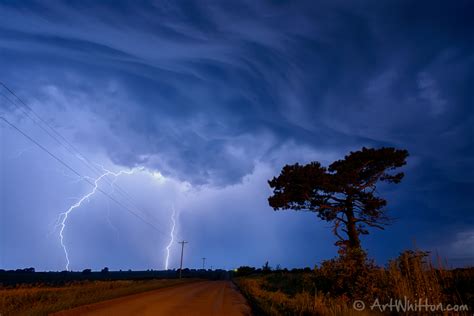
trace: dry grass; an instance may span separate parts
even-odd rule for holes
[[[0,289],[0,315],[4,316],[13,315],[47,315],[51,313],[84,305],[99,302],[105,300],[138,293],[174,285],[185,282],[190,280],[165,279],[163,280],[129,281],[92,281],[74,282],[67,285],[59,287],[41,286],[37,287],[31,286],[24,286],[8,289]]]
[[[369,315],[377,315],[376,313],[362,312],[358,312],[352,308],[347,300],[342,297],[334,298],[328,295],[324,295],[315,291],[311,293],[308,291],[304,291],[291,295],[280,290],[274,291],[267,290],[266,278],[262,277],[249,277],[245,278],[240,278],[236,281],[240,289],[256,308],[266,315],[276,316],[283,315],[307,315],[330,316],[349,316],[356,315],[360,316]]]
[[[374,263],[366,259],[362,262],[348,258],[340,258],[324,262],[322,266],[309,272],[292,272],[279,271],[269,274],[263,274],[237,278],[236,283],[254,306],[269,315],[319,315],[323,316],[356,315],[377,315],[382,313],[378,310],[371,311],[369,307],[377,300],[382,304],[389,303],[390,299],[403,301],[405,299],[413,303],[426,299],[428,304],[459,305],[467,304],[472,312],[473,305],[472,301],[474,274],[474,270],[455,271],[433,266],[427,258],[425,253],[417,251],[408,251],[401,254],[397,259],[390,262],[386,268],[377,267]],[[354,300],[362,300],[367,306],[364,312],[357,312],[353,307]],[[467,311],[450,315],[470,315]]]

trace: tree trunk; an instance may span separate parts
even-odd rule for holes
[[[354,215],[352,204],[352,202],[349,202],[346,210],[347,222],[348,245],[350,249],[359,249],[361,248],[359,236],[356,225],[356,221]]]

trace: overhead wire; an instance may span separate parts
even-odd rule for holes
[[[32,137],[27,133],[3,116],[0,116],[0,120],[4,122],[42,150],[70,171],[82,179],[89,184],[95,187],[95,185],[89,178],[84,176],[79,172],[63,160],[53,153],[39,142]],[[128,212],[136,217],[153,228],[161,234],[166,235],[165,233],[152,223],[147,220],[133,210],[129,207],[128,207],[105,191],[98,187],[97,190]]]
[[[7,85],[0,81],[0,85],[20,102],[22,106],[19,105],[0,91],[0,96],[3,96],[4,98],[18,109],[36,125],[59,144],[62,147],[68,151],[72,155],[79,160],[92,172],[97,176],[101,176],[101,172],[98,167],[59,132],[48,122],[44,119],[25,102],[11,89]],[[118,193],[124,197],[132,207],[156,220],[154,217],[139,208],[130,194],[126,192],[123,188],[116,183],[112,183],[108,178],[103,179],[111,186],[115,187]],[[36,118],[35,120],[30,113],[32,113]],[[52,132],[45,128],[46,125]],[[28,110],[27,112],[24,108]]]

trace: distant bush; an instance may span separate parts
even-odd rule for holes
[[[33,273],[35,272],[35,268],[31,267],[30,268],[18,269],[15,270],[15,272],[20,273]]]
[[[272,268],[273,267],[269,266],[269,262],[267,260],[264,265],[262,267],[262,273],[267,274],[272,272]]]
[[[234,274],[234,276],[238,277],[247,276],[252,274],[255,273],[256,269],[253,267],[246,266],[242,266],[237,269],[237,270]]]

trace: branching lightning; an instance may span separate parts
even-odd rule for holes
[[[172,211],[171,220],[172,224],[170,232],[170,241],[166,248],[166,255],[165,266],[165,270],[168,270],[169,265],[170,249],[174,241],[174,232],[176,224],[175,218],[175,214],[176,212],[174,206],[172,207]]]
[[[164,233],[152,223],[148,221],[135,211],[104,191],[99,186],[99,182],[108,176],[114,176],[114,181],[110,184],[112,187],[112,195],[114,191],[115,182],[120,175],[125,174],[132,174],[138,170],[143,170],[143,168],[137,169],[125,170],[115,173],[108,170],[102,167],[103,173],[96,178],[85,177],[74,168],[62,159],[56,155],[41,143],[3,116],[3,111],[0,116],[0,120],[5,123],[31,142],[78,177],[78,181],[83,180],[93,186],[92,190],[79,199],[64,212],[60,213],[55,228],[60,227],[59,231],[60,243],[65,255],[66,263],[65,269],[69,271],[70,262],[68,250],[64,241],[64,233],[69,216],[75,209],[78,209],[87,199],[87,201],[98,191],[102,193],[110,199],[133,215],[154,228],[158,232]],[[0,82],[0,85],[5,89],[15,98],[16,102],[7,97],[0,92],[0,95],[17,108],[21,110],[24,115],[30,119],[63,148],[78,159],[82,161],[92,172],[97,174],[97,170],[92,166],[92,162],[78,151],[64,136],[39,115],[10,89],[4,83]],[[170,248],[174,240],[175,222],[175,210],[173,206],[173,212],[171,218],[172,222],[172,226],[170,234],[171,240],[167,247],[166,268],[168,267]],[[161,182],[165,179],[159,172],[152,172],[151,175]],[[109,224],[113,227],[110,221],[110,206],[108,209],[108,216]],[[21,151],[17,155],[11,158],[17,158],[25,152]],[[129,195],[117,186],[123,194]],[[69,175],[62,173],[66,176]]]
[[[99,182],[103,179],[108,176],[112,176],[116,178],[121,175],[126,174],[130,175],[137,171],[137,169],[125,170],[120,171],[115,173],[104,168],[103,168],[105,172],[93,181],[94,185],[93,189],[88,193],[86,194],[75,203],[69,207],[66,211],[59,214],[58,222],[57,226],[60,226],[59,235],[60,239],[60,243],[65,255],[66,263],[65,269],[69,271],[70,262],[68,250],[64,241],[64,231],[66,227],[67,220],[69,216],[73,211],[81,206],[83,202],[90,199],[98,190],[99,186]]]

